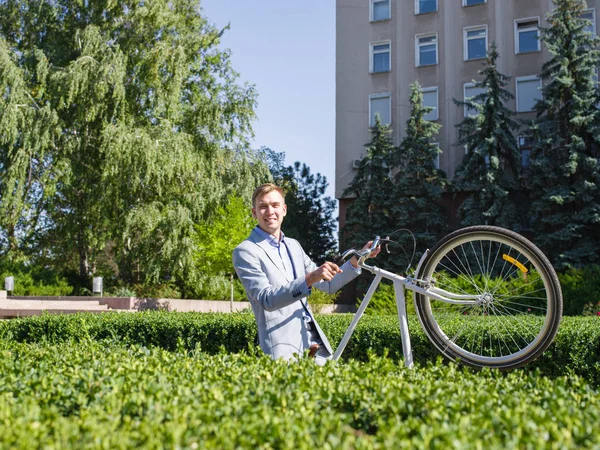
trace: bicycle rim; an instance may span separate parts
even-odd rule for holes
[[[421,294],[415,294],[416,310],[425,332],[437,348],[449,358],[474,367],[516,368],[534,360],[550,345],[556,333],[562,314],[562,295],[557,277],[549,261],[535,245],[516,233],[497,227],[482,226],[466,228],[450,234],[434,247],[424,261],[418,277],[436,287],[455,294],[477,295],[477,302],[469,305],[456,305],[436,300]]]

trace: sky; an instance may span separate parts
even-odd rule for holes
[[[286,152],[286,165],[292,165],[296,160],[307,164],[312,172],[326,176],[329,186],[326,195],[334,198],[335,151],[335,0],[201,0],[202,13],[219,29],[229,24],[231,28],[222,36],[221,48],[230,48],[232,68],[240,74],[240,83],[247,82],[255,85],[258,95],[257,120],[253,127],[255,133],[252,148],[268,147],[277,152]]]

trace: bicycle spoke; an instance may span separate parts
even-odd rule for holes
[[[506,315],[502,314],[497,315],[499,321],[511,339],[515,344],[520,351],[523,347],[520,346],[514,339],[513,333],[511,331],[506,325],[505,320],[507,320],[507,317],[511,317],[514,318],[515,316],[511,314]],[[529,343],[517,329],[516,331],[519,336],[523,341],[526,347]],[[495,308],[493,309],[501,312]]]
[[[517,234],[496,227],[478,226],[454,232],[434,248],[423,264],[423,272],[420,277],[434,280],[437,287],[455,295],[474,295],[475,301],[469,305],[451,304],[423,295],[425,308],[417,304],[417,310],[427,334],[441,351],[453,359],[459,359],[473,366],[517,367],[538,356],[549,344],[556,331],[562,301],[558,298],[558,307],[553,303],[556,283],[552,267],[534,246]]]

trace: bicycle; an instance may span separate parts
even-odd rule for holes
[[[373,280],[353,319],[332,358],[339,359],[382,278],[390,279],[394,284],[404,358],[407,367],[412,367],[413,361],[406,311],[405,289],[413,291],[415,308],[421,325],[430,341],[447,358],[477,368],[490,367],[504,370],[517,368],[533,361],[545,351],[555,338],[562,315],[562,292],[556,273],[546,256],[531,242],[517,233],[495,226],[473,226],[450,233],[422,255],[413,276],[402,276],[364,263],[374,248],[391,240],[376,237],[370,248],[360,251],[353,249],[347,250],[341,257],[357,256],[359,266],[376,275]]]

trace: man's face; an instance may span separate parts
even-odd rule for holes
[[[287,207],[284,203],[284,199],[280,193],[276,191],[272,191],[256,199],[255,205],[252,209],[253,216],[258,222],[259,227],[268,233],[278,237],[283,219],[287,212]]]

